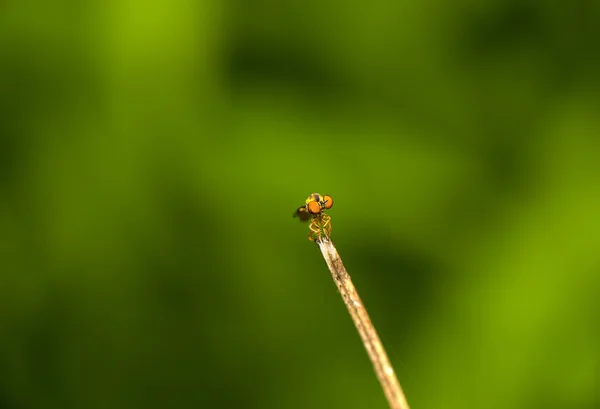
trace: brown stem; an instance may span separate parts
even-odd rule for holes
[[[406,399],[382,344],[363,304],[349,276],[335,247],[329,238],[322,236],[317,242],[334,280],[340,292],[374,367],[375,371],[391,409],[409,409]]]

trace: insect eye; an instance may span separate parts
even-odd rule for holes
[[[325,209],[330,209],[333,205],[333,200],[331,196],[326,195],[324,196],[323,197],[323,205]]]
[[[310,213],[313,214],[318,214],[321,212],[321,208],[319,203],[315,201],[314,201],[307,203],[307,208]]]

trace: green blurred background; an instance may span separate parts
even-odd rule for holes
[[[312,191],[334,196],[332,237],[385,343],[412,408],[594,408],[599,402],[600,186],[600,74],[600,2],[530,0],[357,2],[329,1],[110,0],[97,2],[5,1],[0,8],[0,409],[75,408],[381,408],[387,407],[367,357],[317,247],[306,239],[308,228],[290,216]]]

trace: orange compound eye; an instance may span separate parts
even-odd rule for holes
[[[324,205],[322,206],[326,209],[330,209],[333,205],[333,200],[331,196],[326,195],[322,198]]]
[[[321,212],[321,208],[319,203],[315,201],[312,201],[307,204],[308,211],[312,214],[318,214]]]

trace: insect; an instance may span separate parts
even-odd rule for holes
[[[333,200],[331,196],[327,195],[321,195],[318,193],[312,193],[306,200],[305,205],[298,208],[294,214],[294,217],[298,216],[301,221],[307,221],[310,219],[309,232],[308,239],[315,242],[323,233],[328,239],[331,229],[330,217],[323,212],[329,209],[333,206]]]

